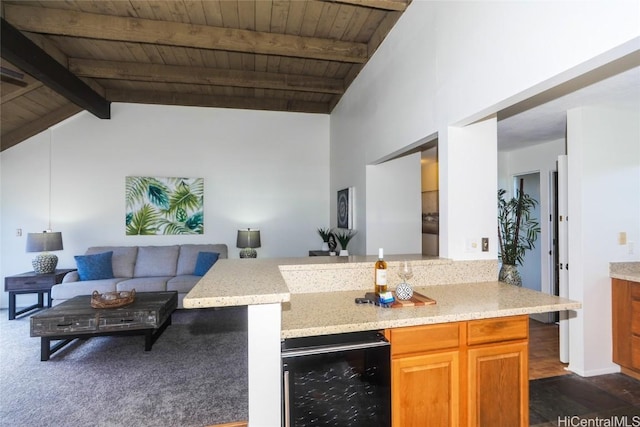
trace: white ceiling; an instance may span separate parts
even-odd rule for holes
[[[573,108],[585,106],[600,105],[629,109],[640,111],[640,67],[636,67],[583,88],[523,112],[504,119],[498,122],[498,151],[507,151],[564,138],[566,123],[566,111]]]

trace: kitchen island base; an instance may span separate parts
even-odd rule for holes
[[[506,317],[389,329],[384,332],[391,343],[392,363],[392,427],[412,425],[465,426],[528,426],[528,316]]]

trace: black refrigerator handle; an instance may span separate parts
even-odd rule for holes
[[[319,346],[297,349],[286,350],[281,353],[282,359],[292,358],[297,357],[330,353],[344,351],[348,351],[373,348],[377,347],[388,346],[390,345],[388,341],[384,340],[377,340],[375,341],[361,342],[359,343],[343,344],[323,346]]]

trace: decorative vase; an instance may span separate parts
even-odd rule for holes
[[[514,286],[522,287],[522,280],[516,265],[506,264],[502,264],[501,268],[499,272],[498,280]]]
[[[37,274],[47,274],[55,272],[56,267],[58,262],[58,257],[54,254],[46,252],[37,255],[32,261],[32,265],[34,270]]]
[[[395,291],[396,295],[396,297],[400,300],[409,300],[411,299],[413,295],[413,291],[411,286],[407,283],[402,283],[398,284]]]
[[[349,256],[349,254],[348,250],[344,249],[341,249],[339,253],[339,256]]]
[[[323,242],[321,249],[323,251],[329,251],[330,249],[329,247],[329,243],[327,242]]]

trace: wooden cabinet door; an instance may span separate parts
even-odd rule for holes
[[[392,427],[420,427],[459,426],[459,401],[460,397],[459,382],[460,373],[459,358],[459,350],[414,356],[404,357],[392,360]]]
[[[613,346],[612,350],[613,354],[612,360],[621,366],[628,367],[632,367],[632,343],[631,339],[632,333],[632,318],[631,289],[629,281],[618,279],[612,279],[612,336]]]
[[[629,322],[631,326],[630,328],[631,354],[631,368],[637,371],[640,371],[640,283],[628,281],[630,300],[630,317]]]
[[[527,342],[510,343],[469,349],[468,354],[468,414],[469,426],[493,427],[498,426],[528,426],[529,411],[528,384],[528,347]]]

